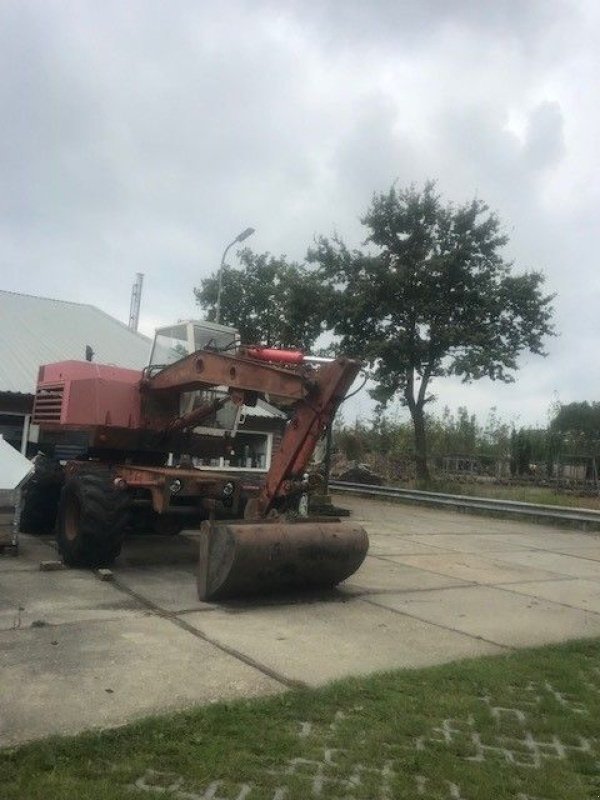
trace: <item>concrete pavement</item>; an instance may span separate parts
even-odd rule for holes
[[[197,544],[194,537],[139,537],[127,542],[111,582],[103,582],[93,573],[75,570],[39,572],[39,561],[57,558],[50,542],[23,536],[20,556],[0,558],[0,747],[55,733],[74,733],[85,729],[117,725],[142,716],[217,700],[270,694],[298,683],[313,686],[348,675],[402,667],[417,667],[465,657],[506,652],[512,648],[600,635],[600,534],[583,533],[344,496],[335,501],[352,508],[354,520],[363,522],[371,537],[371,552],[361,570],[335,592],[214,605],[197,601],[194,578]]]

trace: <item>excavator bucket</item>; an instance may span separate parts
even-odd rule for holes
[[[353,574],[361,565],[367,553],[369,542],[365,530],[359,525],[337,521],[302,518],[302,521],[276,521],[217,523],[204,522],[202,526],[198,575],[198,595],[201,600],[223,600],[247,595],[333,587]]]

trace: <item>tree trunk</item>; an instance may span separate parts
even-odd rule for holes
[[[427,452],[425,422],[423,406],[419,404],[416,404],[410,408],[414,429],[415,454],[416,476],[417,480],[427,481],[430,477],[427,460]]]

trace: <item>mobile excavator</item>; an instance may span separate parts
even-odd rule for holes
[[[88,361],[66,361],[40,366],[31,422],[39,426],[40,447],[54,458],[42,457],[23,495],[22,529],[34,533],[54,526],[59,551],[66,565],[96,568],[110,565],[119,555],[123,539],[137,521],[164,532],[200,526],[200,550],[197,581],[199,599],[216,600],[249,594],[335,586],[358,570],[368,551],[368,536],[361,526],[329,518],[303,517],[298,514],[298,500],[307,490],[306,469],[314,450],[362,366],[359,361],[343,356],[330,361],[309,358],[300,351],[241,345],[235,330],[214,324],[192,321],[157,330],[148,367],[140,371]],[[265,401],[286,411],[287,420],[280,445],[261,484],[251,484],[243,474],[205,469],[194,464],[230,453],[242,410]]]

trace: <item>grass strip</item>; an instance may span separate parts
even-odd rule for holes
[[[584,641],[417,670],[392,672],[336,682],[320,690],[295,690],[267,699],[217,704],[167,716],[148,719],[115,730],[49,739],[0,753],[0,799],[9,800],[135,800],[158,798],[165,800],[409,800],[582,800],[600,797],[600,640]]]
[[[480,482],[476,481],[464,482],[439,479],[418,486],[419,489],[476,497],[504,500],[510,500],[534,504],[569,507],[574,509],[581,508],[596,510],[600,510],[600,496],[591,494],[578,494],[574,491],[569,493],[556,488],[533,485],[506,485],[489,482]]]

